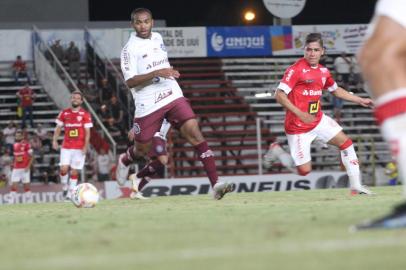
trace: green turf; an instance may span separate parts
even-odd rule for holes
[[[100,202],[95,209],[78,209],[67,203],[17,205],[5,205],[0,207],[0,269],[111,269],[115,270],[130,269],[248,269],[292,269],[299,270],[338,269],[342,270],[355,269],[406,269],[406,230],[373,231],[350,233],[348,229],[350,225],[370,217],[375,217],[385,213],[402,198],[400,187],[374,188],[378,195],[373,197],[350,196],[347,189],[283,192],[231,194],[220,201],[214,201],[208,196],[183,196],[154,198],[147,201],[132,201],[124,199]]]

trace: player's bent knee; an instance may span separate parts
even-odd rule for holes
[[[311,169],[307,168],[305,168],[298,166],[297,169],[299,175],[304,176],[308,175],[311,171]]]
[[[168,164],[168,156],[166,155],[161,155],[163,156],[158,156],[158,159],[164,166]]]

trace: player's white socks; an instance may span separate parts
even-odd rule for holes
[[[361,175],[359,166],[359,162],[353,145],[351,142],[351,145],[340,151],[342,162],[346,170],[350,183],[350,188],[353,189],[357,189],[361,188],[362,184],[361,183]]]
[[[388,119],[383,123],[381,127],[382,133],[387,142],[391,143],[393,148],[398,148],[392,150],[397,152],[396,158],[398,166],[397,165],[400,180],[403,181],[404,194],[406,197],[406,182],[405,184],[406,168],[405,166],[406,162],[406,113]]]
[[[11,191],[10,194],[10,200],[11,198],[10,204],[14,204],[17,203],[17,192],[15,191]]]
[[[78,179],[76,178],[72,178],[72,176],[69,180],[69,193],[72,194],[72,192],[77,185],[78,181]]]
[[[62,186],[62,190],[65,191],[63,192],[68,191],[68,183],[69,175],[67,174],[64,175],[60,174],[60,179]]]
[[[405,168],[406,160],[406,88],[402,88],[390,92],[378,98],[375,103],[375,116],[379,125],[380,125],[382,134],[384,138],[389,144],[392,154],[396,159],[398,166],[399,179],[403,182],[404,196],[406,196],[406,166]]]

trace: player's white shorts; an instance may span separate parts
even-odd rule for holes
[[[13,183],[17,182],[21,182],[20,181],[25,184],[30,183],[30,170],[27,170],[23,168],[17,168],[12,170],[11,178],[11,182]]]
[[[286,134],[287,136],[289,146],[292,157],[296,166],[302,165],[306,163],[311,161],[311,143],[317,138],[326,143],[335,137],[342,129],[342,128],[337,122],[327,115],[323,114],[322,118],[320,122],[315,128],[310,131],[306,133],[296,134]]]
[[[85,157],[87,157],[83,153],[81,149],[68,149],[62,148],[61,151],[60,157],[60,161],[59,166],[67,165],[74,169],[80,170],[83,169],[85,162]]]
[[[379,0],[377,3],[375,10],[375,17],[378,16],[385,16],[389,17],[405,27],[406,29],[406,1],[404,0]]]

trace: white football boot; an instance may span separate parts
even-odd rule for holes
[[[222,182],[218,182],[214,185],[213,190],[213,196],[215,200],[219,200],[223,198],[226,193],[230,193],[231,192],[235,189],[235,185],[234,183]]]
[[[130,194],[130,199],[135,200],[146,200],[149,198],[144,197],[142,193],[138,189],[139,184],[141,180],[142,179],[137,178],[135,173],[129,176],[129,181],[130,179],[132,187],[132,191]]]
[[[132,191],[130,194],[130,199],[135,200],[148,200],[148,198],[143,196],[142,192],[139,191],[135,192],[137,191]]]
[[[271,168],[272,165],[279,160],[279,156],[285,153],[286,153],[283,149],[279,144],[278,142],[275,142],[270,145],[268,152],[264,155],[263,160],[263,166],[268,169]]]
[[[357,188],[351,188],[351,195],[376,195],[376,194],[368,189],[364,186],[361,186]]]
[[[125,166],[122,162],[121,159],[122,161],[123,156],[125,156],[125,153],[123,153],[119,156],[118,161],[118,163],[116,171],[116,178],[117,182],[120,186],[124,186],[127,180],[129,170],[129,166]]]

